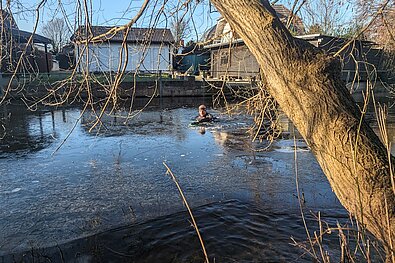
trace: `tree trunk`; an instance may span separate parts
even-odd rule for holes
[[[242,38],[259,63],[270,93],[277,101],[282,109],[293,122],[306,141],[311,150],[316,157],[337,196],[346,209],[354,215],[363,226],[382,241],[389,254],[395,244],[395,195],[392,189],[390,169],[387,151],[379,139],[365,121],[361,121],[361,114],[340,78],[340,62],[324,54],[304,41],[293,38],[276,16],[268,1],[250,0],[211,0],[219,11]],[[395,167],[395,159],[391,156],[392,167]]]

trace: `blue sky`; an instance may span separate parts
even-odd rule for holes
[[[127,23],[138,11],[144,1],[142,0],[133,0],[129,1],[121,0],[91,0],[93,12],[92,21],[92,25],[121,25]],[[190,35],[186,40],[197,40],[210,27],[215,24],[219,16],[219,12],[210,12],[209,0],[200,0],[201,4],[196,5],[197,0],[191,0],[191,5],[185,17],[191,21]],[[47,0],[45,6],[40,9],[40,17],[38,29],[39,34],[43,25],[54,17],[61,17],[68,21],[71,28],[75,28],[76,0],[61,0],[63,6],[59,6],[59,0]],[[22,30],[31,31],[33,30],[36,14],[35,10],[40,0],[20,0],[18,1],[11,1],[11,8],[17,21],[18,25]],[[141,18],[136,26],[141,27],[145,27],[152,26],[152,22],[159,10],[164,0],[151,0],[149,8]],[[168,0],[164,12],[156,22],[154,26],[161,27],[170,27],[169,23],[166,24],[166,18],[169,18],[174,11],[176,6],[186,0]],[[339,25],[346,24],[351,20],[352,16],[350,9],[345,9],[346,4],[338,9],[340,11],[337,15],[337,21]],[[288,7],[292,5],[293,0],[282,0],[277,3],[281,3]],[[320,9],[322,2],[327,0],[315,0],[311,2],[316,4],[316,9]],[[301,16],[305,24],[309,24],[309,16]],[[5,5],[5,0],[3,0],[3,8]],[[334,0],[334,2],[342,2],[339,0]],[[180,11],[180,15],[185,11]],[[194,12],[190,12],[193,8]],[[84,22],[79,23],[84,25]]]
[[[92,20],[92,25],[121,25],[126,23],[135,16],[144,1],[142,0],[123,1],[115,0],[92,0],[92,7],[93,11]],[[38,30],[39,34],[43,25],[55,17],[61,17],[68,21],[71,27],[75,26],[76,4],[76,0],[62,0],[62,7],[58,4],[58,0],[47,0],[45,6],[40,9],[40,16]],[[207,0],[200,4],[195,7],[193,16],[191,15],[190,8],[185,17],[193,21],[191,28],[190,39],[195,39],[203,34],[203,32],[216,23],[216,21],[219,16],[218,12],[210,12],[210,7]],[[16,4],[16,1],[11,1],[11,9],[20,29],[32,32],[36,17],[35,10],[40,0],[20,0],[21,4]],[[159,10],[163,1],[152,0],[148,9],[135,26],[144,27],[152,25],[152,22]],[[166,17],[169,18],[171,12],[174,12],[174,7],[177,6],[178,0],[170,0],[166,6],[165,15],[161,15],[155,24],[159,27],[166,27]],[[178,15],[182,15],[184,11],[180,11]],[[6,2],[3,0],[3,7]],[[167,27],[171,26],[167,22]]]

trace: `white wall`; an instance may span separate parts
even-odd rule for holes
[[[229,23],[226,22],[225,26],[224,26],[222,34],[223,34],[221,38],[221,43],[228,43],[232,41],[233,36],[233,32],[231,28]]]
[[[170,71],[172,66],[172,58],[170,54],[170,45],[152,44],[146,46],[139,44],[133,43],[128,45],[128,60],[126,68],[126,71],[136,71],[136,70],[144,72]],[[89,69],[90,72],[100,71],[99,72],[117,71],[120,62],[122,62],[121,68],[126,60],[126,53],[121,43],[103,43],[101,44],[89,44],[88,51],[83,52],[84,48],[83,46],[77,47],[75,54],[77,54],[76,58],[78,61],[79,53],[83,51],[81,65],[79,71],[86,67],[87,63],[86,58],[89,53],[88,59]],[[122,51],[122,60],[119,58]]]

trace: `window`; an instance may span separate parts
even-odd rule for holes
[[[224,52],[224,51],[220,53],[220,64],[223,65],[227,65],[229,62],[229,52],[227,51]]]

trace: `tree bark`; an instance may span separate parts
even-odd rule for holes
[[[293,38],[276,16],[274,11],[267,1],[251,0],[211,0],[218,10],[242,38],[261,66],[261,70],[267,83],[268,90],[301,133],[322,168],[339,200],[350,213],[383,243],[389,255],[395,245],[395,195],[392,189],[389,161],[395,167],[394,157],[388,158],[387,150],[366,122],[361,119],[361,113],[346,89],[345,85],[340,79],[340,62],[318,50],[304,41]]]

